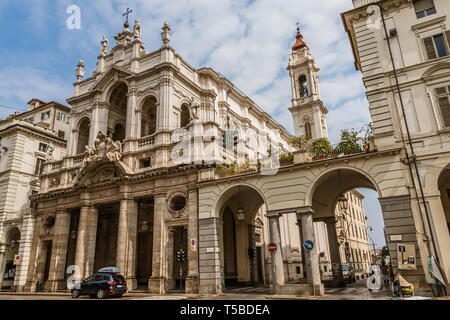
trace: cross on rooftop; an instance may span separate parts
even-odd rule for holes
[[[128,8],[127,8],[125,13],[123,14],[124,18],[126,15],[126,22],[128,25],[128,18],[129,14],[133,12],[133,10],[131,10]]]

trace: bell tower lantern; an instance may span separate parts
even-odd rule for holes
[[[320,96],[320,91],[318,81],[319,77],[318,73],[320,69],[316,65],[314,58],[311,55],[309,48],[304,40],[299,27],[297,29],[296,41],[292,48],[292,53],[289,57],[289,64],[287,69],[289,72],[291,82],[292,94],[292,107],[289,109],[293,115],[295,136],[305,135],[312,139],[328,137],[326,118],[328,111],[323,105]]]

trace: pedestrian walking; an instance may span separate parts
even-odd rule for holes
[[[386,291],[389,291],[389,269],[384,260],[382,260],[382,263],[380,269],[381,269],[381,273],[382,281],[383,281],[386,288]]]

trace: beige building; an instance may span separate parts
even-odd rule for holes
[[[86,79],[83,61],[78,64],[73,96],[67,101],[72,107],[69,118],[70,132],[66,156],[61,160],[47,165],[41,178],[41,186],[38,194],[32,197],[38,207],[34,216],[36,224],[26,290],[34,291],[37,284],[43,282],[47,291],[64,290],[70,273],[66,273],[68,267],[76,265],[82,280],[102,267],[115,265],[120,268],[132,291],[141,288],[159,294],[175,288],[182,280],[187,293],[196,293],[199,289],[199,243],[210,239],[208,235],[198,236],[203,226],[198,220],[198,180],[209,178],[200,171],[216,163],[233,164],[223,168],[222,176],[242,172],[271,170],[279,160],[278,154],[291,152],[290,134],[224,77],[210,68],[194,69],[170,45],[170,27],[166,23],[161,30],[162,47],[147,53],[141,39],[140,23],[136,22],[131,32],[127,23],[115,39],[115,45],[110,49],[108,39],[103,39],[96,70]],[[242,218],[243,203],[250,200],[243,190],[234,205],[223,210],[223,243],[235,250],[216,271],[222,274],[225,283],[249,282],[263,274],[257,264],[241,258],[249,256],[250,250],[261,244],[257,236],[261,232],[256,223],[249,223]],[[175,254],[180,248],[188,253],[181,277]],[[241,273],[242,267],[252,271],[252,276]],[[55,220],[54,226],[47,226],[47,220]],[[256,168],[257,160],[261,165],[260,169]],[[208,254],[216,254],[208,248]]]
[[[163,47],[147,54],[141,41],[139,23],[130,32],[128,26],[115,37],[116,45],[109,51],[107,39],[103,39],[96,72],[85,80],[83,62],[79,63],[73,97],[67,101],[72,105],[68,156],[61,161],[46,165],[39,193],[31,197],[37,203],[35,231],[26,289],[33,291],[37,282],[45,281],[47,290],[65,289],[66,266],[78,265],[82,279],[102,266],[117,264],[133,289],[144,285],[149,292],[161,294],[174,287],[180,266],[174,260],[175,251],[185,247],[189,257],[183,273],[188,293],[219,293],[229,285],[256,283],[266,274],[273,272],[276,292],[320,295],[324,292],[320,277],[320,231],[313,223],[323,222],[326,226],[333,280],[339,282],[342,276],[339,266],[342,262],[337,222],[336,205],[341,195],[358,188],[368,188],[377,191],[383,214],[387,244],[391,252],[393,267],[415,286],[416,294],[438,293],[429,274],[428,256],[435,257],[448,277],[450,272],[450,251],[448,201],[450,149],[446,119],[448,110],[449,62],[446,23],[450,10],[448,1],[435,0],[431,9],[426,1],[386,0],[377,3],[383,10],[372,1],[354,1],[355,9],[341,14],[353,48],[357,68],[362,71],[374,127],[365,149],[345,154],[330,154],[314,160],[305,150],[294,151],[294,161],[277,167],[278,152],[289,153],[289,134],[221,75],[208,68],[196,70],[188,65],[170,46],[170,27],[165,25],[162,33]],[[288,66],[293,94],[291,110],[297,135],[304,134],[314,138],[326,136],[326,109],[321,102],[317,83],[318,69],[299,31]],[[353,243],[360,243],[364,222],[350,211],[353,228]],[[399,246],[408,247],[408,263],[394,258]],[[352,263],[361,264],[360,247],[354,246]],[[270,242],[276,243],[278,250],[269,256],[265,247]],[[231,131],[265,133],[257,139],[251,133],[236,137]],[[215,166],[213,162],[240,162],[241,166]],[[251,165],[255,158],[261,159],[259,169]],[[294,225],[299,228],[297,235],[288,231]],[[53,219],[56,227],[48,227],[46,222]]]
[[[387,0],[378,2],[366,0],[354,0],[355,9],[342,14],[343,21],[351,42],[355,59],[355,67],[362,72],[374,125],[376,142],[379,150],[402,148],[402,160],[405,164],[405,170],[402,175],[410,180],[407,185],[412,202],[415,225],[410,225],[404,217],[400,215],[390,223],[386,223],[386,236],[395,271],[397,243],[410,241],[413,235],[400,237],[398,233],[409,228],[417,235],[419,245],[417,254],[422,256],[424,270],[428,270],[427,256],[433,255],[440,264],[448,278],[450,274],[450,251],[449,228],[450,216],[448,194],[450,183],[448,172],[450,146],[447,133],[450,124],[448,117],[450,110],[448,87],[450,83],[450,33],[449,28],[450,2],[445,0]],[[425,272],[428,282],[434,282],[429,275]],[[385,220],[392,217],[384,216]]]
[[[39,191],[39,185],[36,180],[43,171],[45,162],[58,160],[65,156],[66,148],[66,138],[68,134],[68,118],[69,108],[56,102],[46,103],[34,98],[28,104],[28,111],[23,113],[16,113],[0,123],[0,142],[1,146],[0,163],[0,267],[1,274],[0,287],[4,289],[21,290],[25,284],[28,269],[34,224],[33,212],[34,204],[29,200],[29,196]]]
[[[336,215],[338,220],[337,227],[338,238],[340,245],[341,262],[351,264],[356,273],[359,277],[363,276],[372,262],[370,252],[370,244],[368,232],[367,219],[366,215],[365,215],[363,202],[364,196],[354,189],[344,195],[348,200],[348,207],[346,210],[342,210],[338,205],[336,208]]]

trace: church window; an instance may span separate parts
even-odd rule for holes
[[[140,162],[140,166],[141,170],[143,168],[147,168],[151,167],[151,159],[149,158],[145,159],[141,159]]]
[[[125,130],[124,126],[120,123],[117,123],[114,128],[113,137],[112,136],[113,141],[120,141],[122,142],[125,138]]]
[[[157,103],[156,98],[152,97],[149,97],[145,102],[142,108],[141,134],[141,137],[152,135],[156,133],[157,117],[156,112],[157,114]]]
[[[436,14],[436,11],[433,0],[414,0],[414,6],[416,14],[416,17],[419,19],[429,15]]]
[[[435,91],[440,110],[441,115],[443,123],[445,127],[450,127],[450,86],[443,86],[445,87],[440,87],[435,89]]]
[[[81,154],[85,152],[85,146],[87,146],[89,142],[90,126],[90,120],[86,117],[81,123],[79,127],[78,139],[77,146],[77,155]]]
[[[305,125],[305,136],[309,138],[310,139],[312,139],[312,133],[311,124],[308,122],[306,122]]]
[[[37,158],[35,170],[35,175],[41,175],[43,173],[44,165],[45,160],[41,158]]]
[[[300,94],[301,98],[302,97],[308,96],[308,85],[306,77],[303,75],[302,74],[299,78]]]
[[[189,109],[187,105],[182,105],[181,109],[180,126],[181,128],[185,127],[189,124],[190,120],[190,114]]]
[[[65,132],[60,130],[58,130],[58,137],[62,139],[65,139]]]

